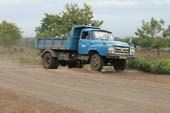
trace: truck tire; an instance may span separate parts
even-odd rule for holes
[[[115,60],[113,66],[115,70],[115,71],[119,72],[120,71],[124,71],[126,67],[126,60]]]
[[[58,60],[59,59],[52,57],[50,53],[45,53],[45,55],[43,57],[43,67],[46,69],[54,69],[58,68],[59,62],[58,64]]]
[[[100,56],[96,53],[92,55],[90,61],[91,69],[97,71],[101,71],[103,67],[104,62],[102,57]]]

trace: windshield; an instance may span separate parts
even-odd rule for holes
[[[112,33],[107,32],[103,31],[92,31],[92,39],[99,40],[114,40],[113,35],[112,37]]]

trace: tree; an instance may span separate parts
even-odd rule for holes
[[[166,38],[170,38],[170,24],[167,29],[163,32],[163,36]]]
[[[155,19],[154,20],[153,16],[149,22],[145,22],[143,19],[142,24],[142,26],[136,30],[138,31],[134,33],[136,34],[136,35],[141,38],[155,38],[162,37],[162,32],[164,29],[163,28],[164,22],[161,18],[159,21]]]
[[[52,37],[64,35],[68,35],[70,30],[72,26],[72,25],[76,24],[81,25],[86,25],[93,24],[95,26],[100,27],[98,26],[102,25],[103,21],[95,20],[93,20],[93,12],[90,6],[86,4],[83,5],[83,8],[78,8],[80,7],[76,4],[66,4],[65,7],[65,11],[64,11],[59,14],[47,14],[46,12],[45,16],[42,21],[41,26],[36,28],[36,31],[37,37]]]
[[[21,32],[20,30],[15,24],[4,21],[1,23],[0,24],[0,46],[3,46],[8,48],[14,45],[20,40],[22,36],[21,37]]]
[[[163,47],[164,47],[165,43],[164,39],[162,39],[163,37],[163,33],[164,29],[163,27],[165,22],[162,19],[158,20],[157,20],[152,17],[150,21],[149,22],[145,22],[143,19],[142,24],[142,26],[136,30],[138,31],[134,33],[137,35],[140,40],[140,46],[146,48],[152,48],[157,49],[160,54],[160,48]]]

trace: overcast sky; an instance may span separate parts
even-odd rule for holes
[[[24,38],[25,37],[30,37],[35,36],[35,32],[34,32],[36,27],[40,26],[41,21],[44,16],[44,12],[45,13],[57,14],[64,10],[64,5],[67,3],[76,3],[80,5],[81,7],[83,3],[85,3],[90,4],[93,10],[95,19],[101,20],[105,21],[102,27],[109,30],[113,32],[114,36],[124,37],[125,36],[133,36],[137,28],[141,25],[141,22],[144,18],[144,20],[148,20],[152,17],[155,17],[157,19],[161,19],[161,18],[166,21],[166,27],[170,22],[170,0],[0,0],[0,22],[3,20],[8,20],[6,21],[12,22],[16,24],[22,29]]]

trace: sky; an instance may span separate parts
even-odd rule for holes
[[[91,5],[93,11],[94,17],[94,19],[98,20],[102,20],[105,22],[104,23],[101,27],[108,30],[112,31],[114,36],[120,37],[124,37],[133,36],[138,27],[140,27],[142,23],[142,19],[148,21],[153,17],[157,19],[161,19],[162,18],[166,23],[165,22],[165,27],[167,27],[170,23],[170,0],[0,0],[0,23],[4,20],[14,23],[23,31],[23,36],[26,37],[34,37],[35,35],[35,28],[40,26],[42,20],[44,16],[44,13],[57,14],[58,14],[64,10],[64,7],[66,3],[75,3],[82,7],[84,2],[90,5]]]

